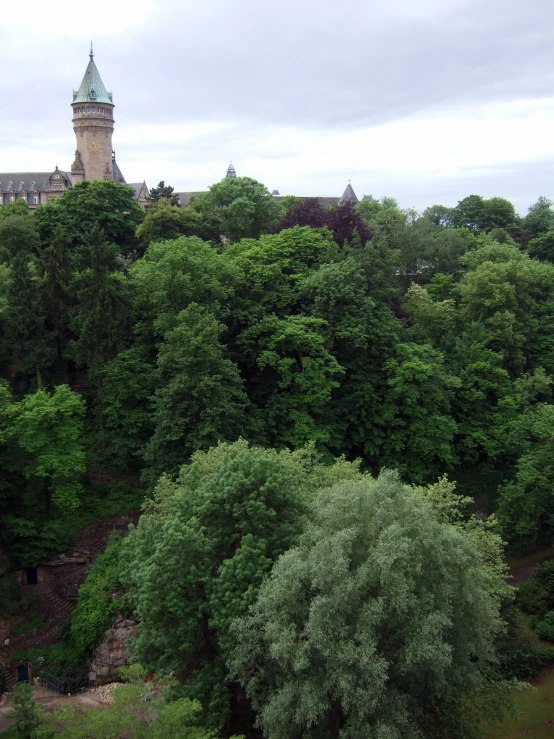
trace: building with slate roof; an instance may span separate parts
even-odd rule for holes
[[[322,206],[329,205],[340,205],[346,202],[351,202],[355,205],[359,200],[354,191],[349,181],[342,195],[343,196],[298,196],[303,200],[318,200]],[[179,205],[185,206],[189,204],[191,200],[195,195],[202,194],[208,191],[195,191],[193,192],[180,192],[174,193],[178,198]],[[237,176],[235,168],[231,162],[227,170],[225,178],[236,178]],[[271,193],[275,200],[280,201],[284,200],[287,196],[281,196],[277,190],[273,190]],[[374,201],[372,195],[363,195],[362,200]]]
[[[0,205],[24,199],[31,209],[35,208],[61,196],[70,185],[85,180],[89,181],[108,180],[127,184],[117,163],[112,144],[114,125],[113,111],[114,107],[112,93],[107,91],[94,61],[94,56],[91,44],[88,64],[79,89],[73,92],[72,106],[73,114],[73,124],[77,145],[74,159],[70,171],[60,170],[57,165],[54,171],[48,172],[14,173],[0,173]],[[133,188],[137,202],[143,206],[147,203],[148,189],[145,183],[128,183]]]

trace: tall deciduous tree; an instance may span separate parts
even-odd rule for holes
[[[329,207],[322,206],[317,198],[307,198],[296,203],[290,208],[278,226],[279,231],[297,226],[308,226],[312,228],[320,228],[327,227],[333,233],[333,237],[338,246],[351,245],[362,247],[371,239],[372,233],[366,222],[351,202],[346,202],[337,206]]]
[[[219,340],[224,327],[204,308],[194,303],[178,315],[175,327],[167,333],[158,355],[159,387],[154,396],[154,433],[145,451],[145,459],[148,465],[147,479],[153,484],[163,472],[175,475],[181,466],[189,460],[194,451],[207,449],[220,441],[234,441],[248,431],[249,404],[237,366],[225,356],[225,351]]]
[[[12,216],[0,219],[0,262],[10,262],[15,258],[24,254],[31,255],[37,254],[40,248],[40,239],[33,220],[30,217],[22,215],[10,215]],[[4,208],[10,206],[3,206],[0,210],[0,212],[4,213]]]
[[[120,469],[129,470],[140,468],[140,456],[154,429],[152,398],[159,378],[155,362],[148,357],[143,347],[136,345],[117,354],[115,358],[105,364],[102,369],[99,395],[102,417],[102,430],[99,441],[101,446],[103,458],[108,459]]]
[[[162,241],[176,239],[182,235],[191,236],[201,231],[201,215],[191,207],[181,207],[174,203],[168,198],[163,197],[156,200],[148,208],[143,222],[137,227],[136,236],[146,248],[152,241]]]
[[[82,448],[82,426],[84,414],[84,402],[66,385],[59,385],[51,395],[42,389],[30,394],[12,406],[12,419],[9,432],[26,455],[24,459],[24,474],[27,479],[34,478],[36,484],[44,484],[44,505],[49,516],[53,503],[60,508],[76,508],[79,504],[79,497],[82,487],[78,474],[85,471],[85,455]]]
[[[208,244],[196,237],[181,237],[173,241],[152,243],[142,259],[134,264],[131,272],[135,294],[135,310],[146,319],[155,324],[156,331],[162,334],[174,326],[176,316],[194,302],[202,306],[218,317],[228,315],[230,301],[240,278],[240,271]]]
[[[325,322],[323,330],[329,350],[345,373],[337,376],[338,384],[332,391],[327,408],[328,421],[333,429],[329,445],[337,455],[347,450],[349,454],[361,455],[370,465],[377,462],[381,436],[380,420],[387,377],[382,369],[386,359],[392,355],[400,326],[389,307],[377,290],[374,299],[364,269],[370,249],[363,252],[354,251],[349,257],[329,264],[324,264],[312,272],[300,283],[303,311]]]
[[[62,225],[75,245],[83,244],[87,234],[95,228],[102,229],[110,242],[115,244],[120,252],[126,252],[136,247],[137,243],[135,235],[136,227],[143,221],[144,213],[135,200],[133,189],[125,185],[108,180],[91,182],[86,181],[78,183],[67,190],[62,196],[37,209],[34,215],[41,238],[46,244],[52,239],[56,225]]]
[[[302,279],[321,264],[340,258],[338,250],[329,231],[297,226],[292,228],[283,230],[276,234],[267,234],[257,240],[245,239],[227,248],[224,254],[225,259],[240,270],[241,277],[238,281],[231,319],[235,323],[248,326],[270,314],[283,318],[295,312],[299,302],[299,290]]]
[[[534,204],[529,207],[528,213],[522,220],[523,227],[535,237],[550,231],[554,230],[554,211],[552,208],[552,201],[541,195]]]
[[[194,197],[191,202],[193,209],[200,213],[204,221],[204,236],[219,244],[222,237],[234,242],[244,238],[259,238],[262,234],[270,232],[278,222],[281,211],[278,203],[264,185],[248,177],[226,178],[209,188],[209,192],[200,194]]]
[[[459,378],[450,374],[445,367],[443,354],[427,344],[397,344],[395,358],[388,361],[385,366],[389,376],[382,417],[383,428],[382,461],[388,466],[400,469],[411,481],[420,482],[434,478],[443,471],[453,466],[456,460],[453,443],[457,425],[451,414],[451,407],[454,391],[460,384]]]
[[[299,447],[312,440],[325,444],[331,440],[332,429],[328,415],[328,405],[333,389],[339,386],[338,378],[344,371],[328,349],[325,334],[325,321],[313,317],[293,316],[280,320],[274,316],[269,316],[241,334],[239,345],[251,363],[257,365],[257,371],[252,367],[254,373],[252,397],[265,412],[267,420],[268,436],[273,444]]]
[[[453,208],[448,207],[436,204],[427,208],[423,212],[423,216],[432,222],[435,227],[439,229],[447,228],[451,228],[455,227]]]
[[[504,198],[494,197],[486,200],[478,195],[471,195],[458,202],[453,211],[453,218],[456,226],[468,228],[474,231],[486,231],[496,228],[505,228],[514,224],[516,220],[515,210],[513,204]]]
[[[529,255],[534,258],[552,263],[554,263],[554,230],[552,230],[541,234],[529,241],[527,248]]]
[[[231,663],[257,711],[257,722],[267,739],[283,739],[290,736],[363,738],[371,736],[395,739],[420,739],[424,736],[470,737],[478,714],[471,707],[480,700],[486,705],[495,689],[488,664],[494,660],[494,639],[502,629],[496,597],[491,592],[491,573],[484,565],[481,551],[475,540],[447,522],[439,520],[429,500],[400,482],[395,473],[385,472],[375,484],[369,481],[342,483],[320,493],[313,507],[313,519],[299,544],[281,556],[262,585],[251,614],[234,627],[239,641]],[[495,578],[503,585],[501,572]]]
[[[233,619],[246,613],[273,561],[290,546],[299,532],[306,503],[304,488],[312,460],[304,466],[302,457],[250,446],[242,440],[234,444],[221,444],[207,452],[195,454],[190,465],[183,467],[177,485],[164,478],[158,486],[155,497],[136,527],[123,542],[124,558],[122,579],[127,585],[133,606],[140,620],[140,632],[136,645],[136,656],[148,667],[171,669],[186,679],[182,689],[185,695],[201,701],[212,725],[221,725],[227,716],[231,694],[226,687],[228,681],[225,659],[231,645],[229,627]]]

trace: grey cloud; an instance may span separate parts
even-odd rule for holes
[[[158,151],[161,180],[165,161],[183,161],[182,188],[191,185],[186,164],[223,162],[240,151],[243,139],[260,137],[271,125],[301,127],[311,130],[350,130],[445,106],[551,95],[554,85],[553,4],[545,0],[427,0],[409,3],[410,13],[382,10],[398,4],[359,0],[282,0],[278,3],[256,0],[165,0],[145,26],[95,40],[96,60],[106,86],[114,93],[116,125],[115,145],[125,173],[125,155],[137,167],[142,147],[125,144],[125,131],[134,123],[197,123],[203,121],[232,121],[233,127],[193,142],[164,141],[144,142],[144,153],[152,160]],[[88,30],[62,40],[38,37],[34,48],[23,56],[16,50],[8,27],[0,30],[0,64],[5,72],[0,78],[4,145],[48,144],[49,134],[64,137],[57,150],[67,147],[66,167],[75,145],[71,128],[71,90],[78,86],[87,62]],[[397,195],[402,204],[423,207],[433,202],[453,202],[472,191],[509,196],[524,210],[540,193],[550,191],[550,162],[440,180],[393,179],[385,173],[356,172],[355,191]],[[302,182],[299,193],[341,194],[348,170],[354,174],[357,163],[345,162],[345,171],[314,182],[308,173],[291,172],[291,182]],[[289,155],[285,147],[266,152],[268,159]],[[266,183],[285,191],[288,183]]]
[[[232,3],[216,1],[194,11],[175,6],[169,23],[164,9],[143,41],[155,54],[142,56],[134,66],[134,77],[116,81],[125,87],[133,107],[133,91],[138,88],[148,101],[146,113],[150,120],[230,118],[269,123],[351,127],[385,121],[429,107],[442,106],[462,100],[502,99],[550,93],[554,79],[554,58],[549,29],[554,18],[554,8],[542,0],[500,0],[468,1],[420,22],[412,14],[403,20],[401,11],[393,21],[375,10],[375,3],[356,0],[283,1],[279,3],[261,3],[248,0]]]

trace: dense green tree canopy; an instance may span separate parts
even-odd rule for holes
[[[200,214],[203,220],[203,235],[215,243],[220,243],[223,238],[235,242],[243,238],[259,238],[262,234],[270,231],[277,225],[281,212],[278,204],[264,185],[248,177],[226,178],[210,187],[209,192],[196,195],[191,202],[192,208]]]
[[[51,239],[56,225],[63,225],[74,244],[83,244],[83,236],[97,227],[103,230],[108,240],[116,245],[121,252],[128,251],[136,246],[135,230],[144,217],[143,211],[136,202],[132,188],[106,179],[106,181],[81,182],[68,189],[62,196],[37,209],[34,218],[42,240],[46,242]]]
[[[543,196],[538,198],[537,202],[529,207],[527,215],[522,220],[523,227],[535,237],[550,231],[554,230],[554,210],[552,210],[552,201]]]
[[[182,235],[193,235],[201,230],[201,215],[191,207],[180,207],[169,198],[159,197],[148,208],[144,220],[137,228],[136,235],[142,245],[147,246],[154,241],[162,241],[175,239]]]
[[[543,656],[521,642],[521,615],[510,602],[499,532],[519,551],[551,544],[554,533],[553,399],[554,357],[554,224],[550,200],[541,197],[521,219],[505,198],[471,195],[452,207],[435,204],[420,214],[388,197],[337,208],[291,198],[277,202],[262,184],[248,178],[225,179],[184,207],[174,204],[173,189],[161,181],[145,211],[140,211],[129,188],[111,182],[81,183],[33,213],[20,203],[0,207],[0,544],[16,568],[35,565],[60,552],[82,527],[143,507],[143,515],[120,550],[108,550],[109,572],[92,573],[60,642],[47,647],[47,668],[57,674],[87,658],[116,612],[133,611],[140,630],[135,653],[148,670],[174,671],[169,702],[156,705],[157,717],[132,725],[144,737],[183,730],[200,737],[208,726],[250,736],[256,715],[267,736],[466,736],[477,695],[490,705],[505,691],[502,679],[536,674]],[[93,732],[122,732],[123,715],[137,716],[132,709],[90,719]],[[550,634],[550,616],[540,593],[534,610],[528,593],[526,611],[541,617],[536,633]],[[65,727],[77,737],[83,717],[68,714]],[[228,675],[230,659],[250,695]],[[466,498],[455,497],[447,472]],[[246,618],[238,632],[231,627],[236,619]],[[474,500],[482,518],[469,515]],[[0,577],[0,601],[7,588]]]
[[[494,640],[502,625],[498,617],[498,604],[489,592],[489,577],[476,543],[459,529],[438,519],[431,504],[388,471],[376,481],[344,482],[321,492],[314,503],[313,518],[299,544],[281,556],[261,588],[252,613],[236,626],[239,643],[231,660],[258,714],[258,725],[269,739],[294,736],[331,737],[460,737],[472,735],[467,724],[471,717],[463,703],[488,694],[488,662],[494,658]]]
[[[154,501],[124,543],[127,564],[123,576],[141,620],[141,631],[136,647],[137,656],[144,664],[176,670],[178,674],[191,676],[186,689],[187,696],[200,699],[216,725],[222,722],[227,712],[225,655],[229,647],[229,626],[234,617],[244,614],[253,602],[264,575],[278,555],[285,551],[299,532],[306,501],[302,491],[306,474],[301,460],[288,453],[252,447],[242,440],[233,445],[223,444],[207,453],[197,453],[189,466],[183,467],[177,485],[164,478],[159,483]]]
[[[132,270],[136,309],[147,319],[153,320],[158,331],[163,332],[174,325],[177,314],[194,302],[206,308],[218,316],[227,314],[229,301],[239,280],[240,272],[214,249],[197,237],[181,237],[172,241],[154,243],[149,248],[143,258],[135,263]]]
[[[154,431],[145,451],[145,460],[148,465],[148,480],[154,483],[163,472],[174,475],[196,450],[205,450],[221,441],[233,441],[250,430],[252,425],[249,421],[250,405],[236,364],[225,356],[225,351],[219,340],[223,327],[207,310],[196,303],[192,303],[177,316],[175,328],[165,334],[165,339],[158,356],[157,389],[153,395],[154,415]]]
[[[34,221],[26,215],[12,215],[11,216],[0,219],[0,262],[9,262],[16,257],[25,254],[31,255],[37,253],[40,247],[40,239]],[[4,205],[0,212],[3,212]]]

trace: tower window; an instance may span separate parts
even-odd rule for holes
[[[33,202],[35,205],[39,203],[39,197],[37,196],[33,196]]]

